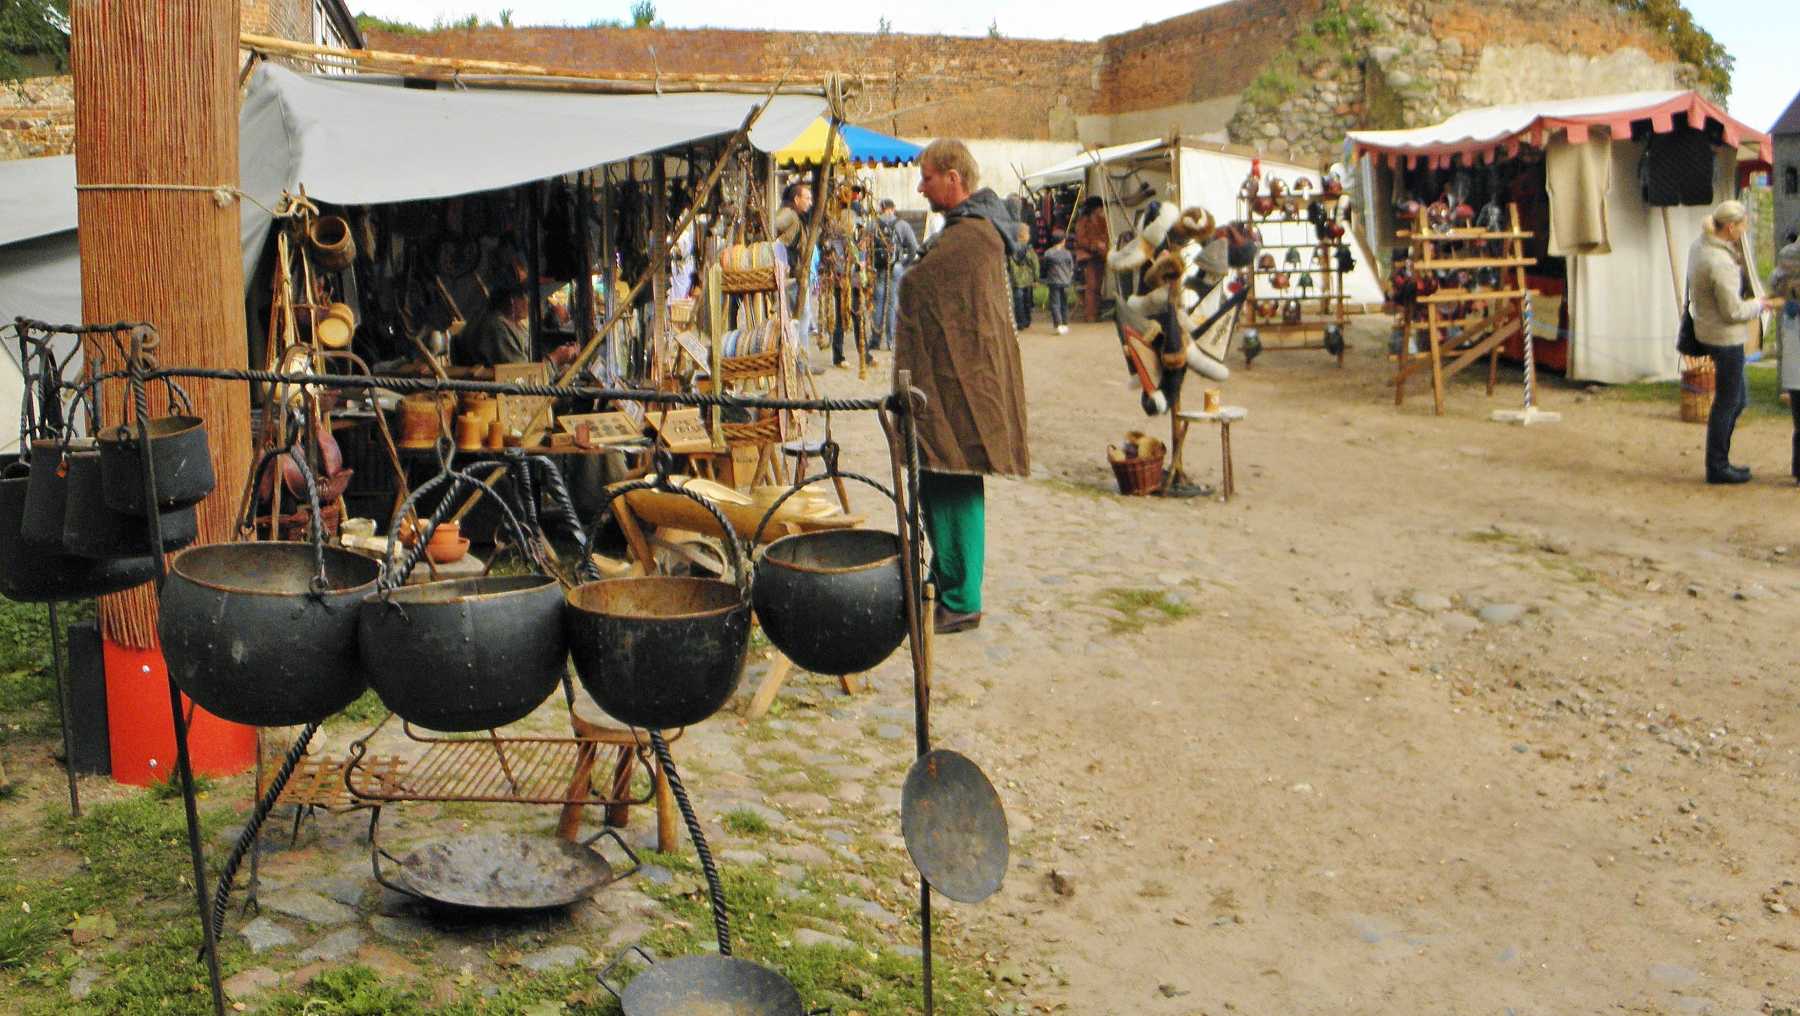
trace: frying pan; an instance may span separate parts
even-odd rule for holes
[[[979,767],[965,756],[947,749],[937,749],[920,756],[912,766],[903,785],[901,815],[903,837],[914,865],[932,888],[959,903],[978,903],[1000,889],[1007,868],[1009,847],[1006,817],[999,796]]]
[[[743,959],[714,955],[695,955],[657,962],[639,946],[629,947],[650,965],[619,992],[606,979],[624,956],[623,954],[599,974],[599,983],[618,999],[625,1016],[814,1016],[831,1012],[827,1009],[805,1011],[797,990],[786,978],[771,969]]]

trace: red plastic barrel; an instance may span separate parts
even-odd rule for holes
[[[160,651],[131,649],[106,639],[103,645],[113,780],[138,787],[179,778],[165,664]],[[184,710],[190,710],[189,737],[190,756],[196,773],[219,776],[233,775],[253,766],[256,756],[256,728],[224,721],[196,707],[183,696]]]

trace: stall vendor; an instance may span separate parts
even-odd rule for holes
[[[452,350],[453,360],[457,365],[478,368],[478,372],[491,376],[493,366],[501,364],[517,364],[533,362],[529,323],[530,290],[523,284],[508,278],[494,287],[488,309],[458,335]],[[552,350],[545,359],[558,366],[571,362],[578,350],[572,343],[565,343]]]

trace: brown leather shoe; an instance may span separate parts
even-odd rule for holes
[[[982,616],[981,612],[961,613],[951,611],[940,604],[935,607],[933,621],[935,634],[947,634],[965,631],[978,627]]]

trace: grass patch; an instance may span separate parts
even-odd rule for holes
[[[367,689],[355,700],[326,721],[327,726],[337,726],[344,725],[365,728],[373,726],[389,713],[387,708],[372,689]]]
[[[147,793],[159,801],[182,800],[183,790],[178,772],[166,780],[154,781],[147,789]],[[216,782],[213,778],[204,774],[195,774],[194,781],[196,796],[204,795],[215,788]]]
[[[1170,598],[1166,591],[1129,588],[1110,588],[1102,592],[1103,603],[1126,617],[1111,619],[1111,630],[1116,633],[1131,633],[1140,632],[1153,623],[1161,624],[1179,620],[1194,615],[1195,609],[1185,602]]]
[[[734,954],[770,966],[792,981],[808,1007],[831,1006],[836,1013],[857,1012],[870,1016],[901,1016],[918,1011],[919,962],[878,946],[906,942],[917,934],[913,919],[898,929],[876,930],[841,911],[834,902],[804,894],[792,901],[779,894],[777,879],[766,871],[726,865],[720,875],[732,912]],[[654,854],[654,863],[670,868],[679,877],[650,891],[672,909],[682,924],[669,924],[649,936],[647,944],[654,955],[693,954],[714,935],[705,892],[694,865],[684,856]],[[937,1011],[951,1016],[986,1016],[990,1001],[982,997],[987,984],[975,957],[963,956],[954,943],[940,938],[934,951]],[[859,948],[847,951],[825,945],[797,946],[792,939],[796,931],[824,921],[838,926]],[[906,893],[902,886],[894,884],[896,894]],[[879,933],[880,943],[869,938]]]
[[[763,816],[752,811],[739,809],[728,812],[723,816],[723,824],[728,831],[738,835],[765,835],[771,830],[769,824]]]
[[[1790,417],[1790,409],[1780,402],[1779,372],[1774,367],[1774,360],[1772,356],[1747,368],[1748,402],[1744,416],[1749,417],[1771,417],[1785,419]],[[1626,402],[1645,402],[1666,404],[1671,415],[1678,413],[1681,395],[1679,382],[1641,382],[1611,386],[1606,389],[1605,398]]]

